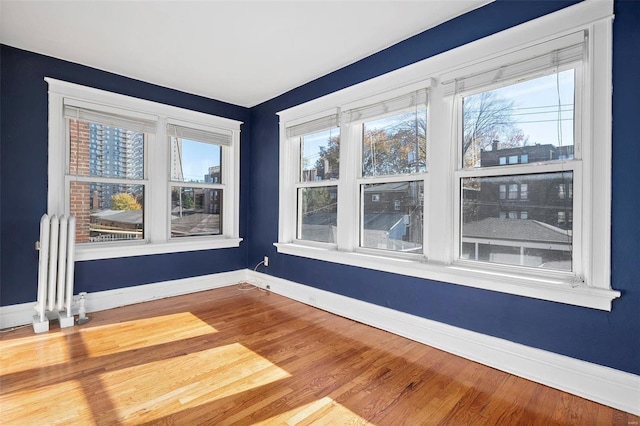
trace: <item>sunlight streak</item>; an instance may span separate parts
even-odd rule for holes
[[[336,402],[331,397],[325,397],[311,403],[298,407],[268,419],[254,424],[255,425],[268,425],[277,424],[296,425],[301,423],[319,425],[347,424],[352,425],[374,425],[342,405]]]
[[[117,412],[113,418],[117,417],[122,424],[134,424],[155,420],[220,399],[247,391],[291,376],[287,372],[239,343],[227,345],[165,360],[154,362],[102,374],[100,379]]]
[[[218,332],[216,329],[189,312],[182,312],[176,314],[160,316],[82,329],[80,332],[89,356],[96,357],[163,344]]]
[[[0,341],[0,376],[11,374],[31,369],[36,365],[40,368],[64,363],[70,360],[68,343],[66,334],[58,333],[39,334],[22,338]]]
[[[32,388],[25,390],[1,395],[0,400],[2,424],[9,425],[21,425],[30,424],[35,425],[80,424],[87,425],[94,424],[92,412],[85,397],[85,393],[82,384],[74,379],[62,383],[58,383],[48,386]],[[30,401],[26,405],[25,401]]]

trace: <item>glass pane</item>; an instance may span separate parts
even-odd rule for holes
[[[144,179],[144,133],[78,120],[69,119],[70,167],[69,174],[77,176],[90,176],[131,179]]]
[[[339,156],[340,130],[338,127],[328,130],[305,136],[302,138],[301,151],[301,181],[303,182],[339,179]]]
[[[76,218],[76,243],[82,243],[144,239],[144,185],[121,185],[96,182],[85,182],[71,181],[70,186],[70,211]]]
[[[297,238],[302,240],[335,243],[336,239],[337,219],[337,186],[325,186],[327,187],[302,188],[298,190],[298,233]]]
[[[221,218],[222,206],[222,199],[223,191],[219,189],[184,187],[178,187],[172,186],[171,191],[171,237],[182,237],[206,235],[218,235],[222,234],[222,222]]]
[[[573,183],[573,176],[571,172],[550,173],[462,179],[462,258],[488,262],[568,271],[572,271],[572,246],[573,200],[563,195],[559,188],[565,188]]]
[[[567,159],[573,158],[574,146],[574,69],[469,96],[463,98],[463,143],[462,152],[463,164],[465,168],[494,166]]]
[[[421,253],[423,236],[423,181],[413,181],[411,182],[399,182],[362,185],[362,213],[361,218],[362,224],[361,247],[407,252]]]
[[[222,146],[189,140],[175,137],[171,137],[171,181],[202,183],[221,183],[221,158]]]
[[[363,123],[362,170],[363,177],[417,173],[426,172],[426,109],[419,110],[369,122]]]

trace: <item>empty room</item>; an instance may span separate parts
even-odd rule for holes
[[[297,424],[440,425],[638,425],[640,421],[640,200],[634,172],[640,154],[637,123],[640,59],[640,2],[623,0],[206,1],[0,1],[0,422],[8,425]]]

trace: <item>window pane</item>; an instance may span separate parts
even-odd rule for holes
[[[361,247],[407,252],[422,253],[423,227],[423,181],[412,181],[362,185],[362,200],[361,217],[363,234],[361,240]],[[369,194],[379,194],[378,201],[374,202]]]
[[[199,236],[200,235],[218,235],[222,233],[221,224],[222,195],[223,191],[219,189],[184,187],[178,187],[172,186],[171,191],[171,237]]]
[[[462,179],[462,258],[497,263],[572,271],[572,226],[573,206],[570,200],[559,197],[558,184],[571,184],[573,180],[572,172],[551,173]],[[503,187],[509,190],[513,188],[519,189],[520,197],[503,196],[501,191]],[[527,196],[523,198],[523,187],[526,191]],[[521,213],[519,220],[517,213],[518,209]]]
[[[181,138],[171,137],[171,181],[202,183],[221,183],[221,157],[222,147],[218,145],[194,141]]]
[[[144,179],[144,133],[135,131],[78,120],[69,119],[69,144],[70,149],[69,166],[69,174],[77,176],[91,176],[130,179]]]
[[[301,181],[305,182],[314,181],[331,180],[339,178],[339,154],[340,132],[339,127],[305,136],[302,138],[301,149]]]
[[[363,123],[362,168],[363,177],[426,172],[426,109],[419,110],[369,122]]]
[[[70,211],[76,218],[76,242],[80,243],[144,239],[144,185],[125,185],[109,184],[98,182],[85,182],[71,181],[70,186]]]
[[[463,142],[462,153],[464,168],[494,166],[512,164],[537,162],[573,158],[574,148],[574,69],[469,96],[463,98]]]
[[[302,188],[298,190],[298,226],[297,239],[306,240],[322,242],[335,243],[336,239],[337,219],[337,186],[325,186],[327,187]]]

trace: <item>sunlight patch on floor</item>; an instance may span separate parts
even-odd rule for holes
[[[60,332],[50,333],[46,334],[41,334],[20,338],[0,341],[0,375],[5,375],[31,369],[36,365],[40,368],[67,362],[69,359],[69,348],[67,342],[68,337]]]
[[[134,424],[154,420],[222,398],[243,392],[289,377],[289,373],[240,344],[236,343],[214,348],[166,360],[158,361],[102,374],[100,380],[117,413],[104,413],[124,424]]]
[[[325,397],[311,403],[293,409],[263,421],[252,424],[257,425],[271,425],[275,424],[292,425],[304,424],[325,425],[334,425],[338,424],[345,425],[374,425],[344,406],[336,402],[331,397]]]
[[[189,312],[182,312],[176,314],[160,316],[81,329],[80,331],[86,351],[90,357],[96,357],[173,342],[217,332],[216,329]]]
[[[55,425],[62,424],[67,425],[78,424],[89,425],[94,424],[92,412],[87,402],[83,388],[79,381],[71,380],[66,382],[0,395],[0,413],[1,423],[5,425]],[[26,405],[25,401],[30,401]]]

